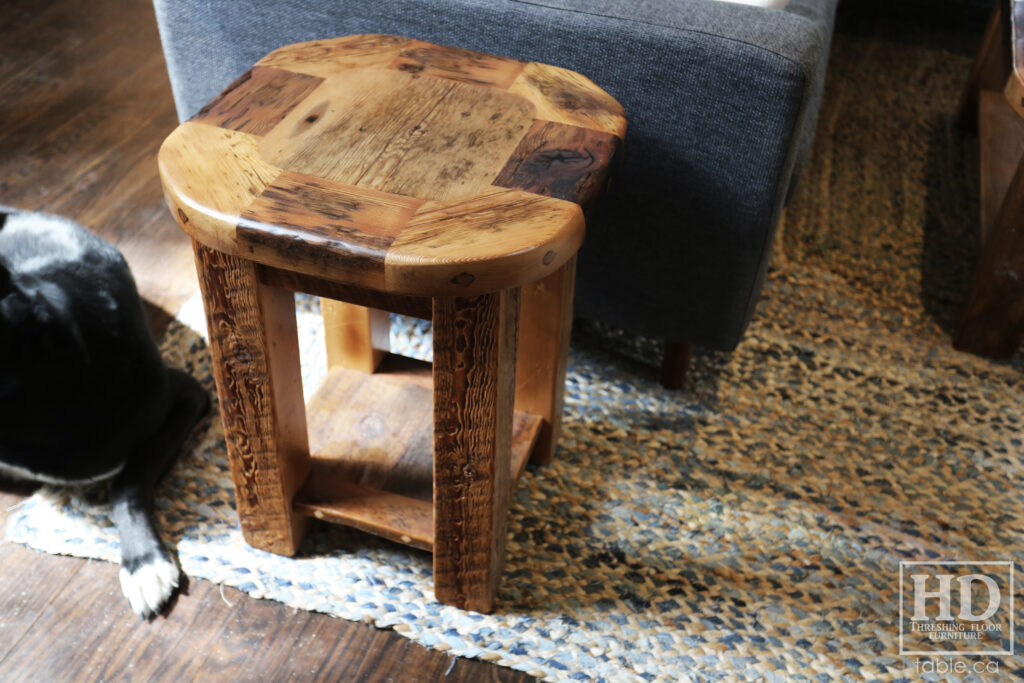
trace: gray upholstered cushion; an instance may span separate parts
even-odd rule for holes
[[[180,117],[187,118],[269,50],[288,43],[358,33],[389,33],[570,68],[588,76],[622,102],[630,119],[625,152],[608,197],[588,221],[588,235],[579,261],[577,313],[678,340],[722,348],[734,347],[747,324],[763,277],[775,226],[794,171],[809,145],[821,91],[836,0],[792,0],[784,11],[702,0],[247,0],[214,3],[207,0],[154,0]]]

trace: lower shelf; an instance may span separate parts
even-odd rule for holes
[[[434,540],[433,509],[433,417],[431,364],[389,355],[374,375],[334,367],[307,407],[312,471],[292,504],[297,513],[349,526],[418,548],[432,551]],[[543,420],[535,415],[518,412],[514,415],[511,454],[511,473],[514,486],[526,465]]]

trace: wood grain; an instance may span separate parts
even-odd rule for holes
[[[522,72],[509,88],[509,92],[520,95],[532,102],[537,109],[537,119],[586,128],[611,134],[624,139],[626,128],[626,117],[623,108],[612,96],[602,90],[589,79],[582,75],[565,69],[531,62],[525,66]]]
[[[309,472],[309,455],[298,352],[293,293],[262,284],[257,278],[254,264],[195,244],[195,253],[207,320],[213,364],[240,522],[246,541],[254,547],[284,555],[295,554],[305,529],[305,519],[292,513],[290,502]]]
[[[351,69],[386,68],[393,62],[402,47],[411,42],[409,38],[379,34],[365,34],[292,44],[274,51],[259,61],[257,65],[286,69],[292,72],[327,78]]]
[[[295,502],[295,511],[317,519],[347,526],[405,545],[429,552],[434,548],[434,523],[433,506],[431,502],[355,484],[344,473],[339,473],[332,460],[314,458],[311,483],[300,492]]]
[[[319,471],[323,472],[329,459],[338,478],[345,477],[353,483],[427,501],[431,501],[432,447],[431,386],[406,380],[406,372],[371,375],[335,368],[310,402],[307,413],[310,429],[310,452],[321,460]]]
[[[32,630],[57,599],[62,587],[74,583],[84,563],[67,558],[57,559],[10,544],[4,544],[0,549],[0,571],[6,586],[24,587],[23,590],[0,591],[0,640],[0,671],[7,675],[14,666],[9,659],[11,655],[29,655],[29,660],[25,665],[28,672],[36,671],[31,665],[33,651],[28,648],[18,648],[19,642],[25,633]],[[53,642],[61,642],[61,638],[53,633]],[[0,503],[17,504],[0,498]]]
[[[494,181],[494,185],[567,200],[586,206],[595,200],[604,189],[612,158],[618,147],[619,139],[613,135],[575,126],[542,121],[536,121]]]
[[[434,301],[434,572],[435,594],[441,602],[484,613],[491,610],[504,559],[506,519],[509,501],[510,473],[510,446],[515,378],[509,369],[514,367],[519,306],[519,290],[507,290],[471,298],[439,298]]]
[[[338,184],[287,171],[278,175],[240,215],[235,233],[238,248],[249,258],[286,268],[295,263],[304,263],[306,272],[326,276],[343,273],[348,281],[381,290],[385,285],[384,262],[388,248],[423,201]]]
[[[259,150],[268,161],[282,168],[341,183],[409,197],[439,201],[469,198],[488,186],[533,121],[533,108],[523,99],[498,90],[389,70],[350,70],[331,78],[266,137]]]
[[[236,226],[240,216],[259,194],[275,180],[281,170],[262,159],[258,152],[259,139],[249,134],[194,122],[186,122],[179,126],[164,142],[159,153],[159,170],[168,206],[183,230],[195,240],[215,250],[234,255],[241,253],[236,241]]]
[[[385,260],[385,279],[388,291],[405,293],[453,296],[498,290],[510,282],[533,282],[555,271],[576,253],[583,241],[584,219],[581,208],[576,204],[514,190],[493,187],[491,192],[471,200],[454,203],[425,203],[401,235],[392,243]],[[451,249],[443,250],[442,244],[451,245]]]
[[[521,291],[521,308],[516,370],[515,409],[540,416],[544,422],[530,460],[535,464],[541,465],[549,463],[553,457],[562,420],[565,381],[571,332],[576,260],[575,256],[557,271],[540,281],[524,286]]]
[[[481,53],[455,47],[437,45],[420,41],[410,41],[403,46],[399,55],[388,67],[416,76],[427,76],[446,79],[473,85],[483,85],[506,90],[522,71],[526,63],[518,60]]]
[[[287,114],[321,83],[323,79],[269,67],[255,66],[236,80],[217,97],[201,109],[191,120],[260,136],[274,128]]]

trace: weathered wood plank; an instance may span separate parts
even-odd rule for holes
[[[442,602],[482,612],[491,610],[504,559],[506,518],[509,502],[510,476],[510,447],[515,379],[510,369],[514,367],[519,306],[519,290],[505,290],[498,293],[470,298],[434,299],[434,571],[435,595]]]
[[[281,170],[263,159],[258,152],[259,139],[244,132],[225,129],[197,122],[186,122],[173,131],[160,148],[158,166],[168,206],[183,230],[193,238],[206,246],[228,254],[238,254],[236,231],[240,216],[279,174]]]
[[[383,289],[385,257],[391,243],[412,217],[422,201],[361,188],[346,186],[285,170],[241,214],[235,236],[240,249],[249,258],[285,267],[293,263],[305,263],[307,272],[378,289]]]
[[[494,185],[567,200],[586,206],[595,201],[605,187],[612,158],[620,144],[618,138],[608,133],[558,123],[536,121],[494,181]]]
[[[0,592],[0,674],[8,670],[5,663],[13,651],[33,649],[20,645],[25,640],[32,641],[32,628],[54,601],[59,602],[63,587],[74,583],[76,574],[81,570],[84,563],[70,558],[51,557],[18,545],[8,543],[0,546],[0,578],[6,589]],[[0,502],[7,502],[3,496]]]
[[[524,283],[536,281],[555,271],[576,253],[583,241],[584,221],[582,210],[576,204],[515,190],[494,187],[489,194],[456,203],[426,203],[391,246],[386,257],[385,274],[388,291],[413,294],[430,293],[435,296],[459,296],[502,289],[510,283]],[[442,248],[451,258],[439,259],[437,254]]]
[[[527,64],[515,59],[486,54],[460,48],[433,44],[420,41],[409,41],[389,67],[410,74],[437,77],[474,85],[482,85],[502,89],[508,88]]]
[[[440,201],[470,197],[487,187],[533,121],[532,110],[527,101],[503,91],[433,78],[421,78],[395,70],[367,71],[355,70],[336,74],[268,134],[259,150],[272,164],[288,170],[339,183],[414,198]]]
[[[623,108],[613,97],[601,89],[585,76],[565,69],[531,62],[525,68],[509,88],[509,92],[520,95],[531,101],[537,109],[537,119],[587,128],[612,134],[625,139],[626,117]]]
[[[191,120],[261,136],[272,129],[297,105],[322,83],[323,79],[264,66],[255,66],[231,84],[219,95],[193,116]]]
[[[409,38],[379,34],[363,34],[322,40],[298,43],[279,48],[259,61],[257,65],[286,69],[290,71],[326,78],[353,68],[385,68],[392,63],[402,47],[410,42]]]
[[[315,628],[312,615],[308,612],[296,611],[287,619],[282,619],[277,605],[269,601],[249,599],[243,602],[228,614],[218,638],[209,644],[198,668],[188,680],[239,680],[238,671],[260,672],[251,679],[276,680],[269,675],[271,671],[282,668],[289,673],[298,673],[286,664],[290,655],[307,643],[311,631]]]
[[[309,472],[309,454],[299,361],[293,293],[262,284],[257,278],[254,264],[212,250],[195,243],[196,262],[206,310],[214,372],[241,525],[246,540],[255,547],[285,555],[294,554],[303,536],[306,519],[292,513],[291,500]]]
[[[294,503],[295,510],[307,516],[343,524],[427,551],[433,548],[433,417],[431,364],[388,354],[375,375],[337,368],[333,369],[307,408],[310,436],[311,472]],[[542,418],[522,412],[514,413],[510,450],[509,483],[517,481],[533,449],[542,427]]]

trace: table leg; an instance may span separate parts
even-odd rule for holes
[[[325,298],[321,298],[321,307],[324,324],[328,367],[338,366],[367,373],[373,373],[389,350],[389,338],[390,314],[386,311]]]
[[[953,346],[957,349],[987,356],[1006,358],[1011,357],[1019,349],[1024,333],[1024,230],[1019,229],[1024,213],[1024,161],[1018,167],[993,223],[987,232],[968,295],[954,334]]]
[[[196,261],[206,314],[216,383],[240,521],[246,541],[255,547],[283,555],[295,554],[308,521],[292,511],[292,498],[309,473],[309,452],[297,340],[294,298],[292,292],[260,283],[253,263],[208,248],[194,241]]]
[[[435,595],[439,601],[484,613],[492,608],[504,558],[506,521],[511,483],[510,453],[519,297],[518,288],[470,298],[434,299],[434,569]]]
[[[564,401],[564,389],[571,332],[576,256],[547,278],[523,287],[516,373],[515,409],[542,417],[544,422],[531,455],[533,464],[547,464],[552,460],[560,430]]]
[[[978,121],[978,109],[979,91],[984,90],[1002,91],[1011,70],[1011,51],[1006,42],[1009,31],[1009,22],[1004,8],[1005,0],[998,0],[995,4],[989,18],[981,46],[973,64],[960,98],[957,110],[957,123],[962,129],[976,132]]]

